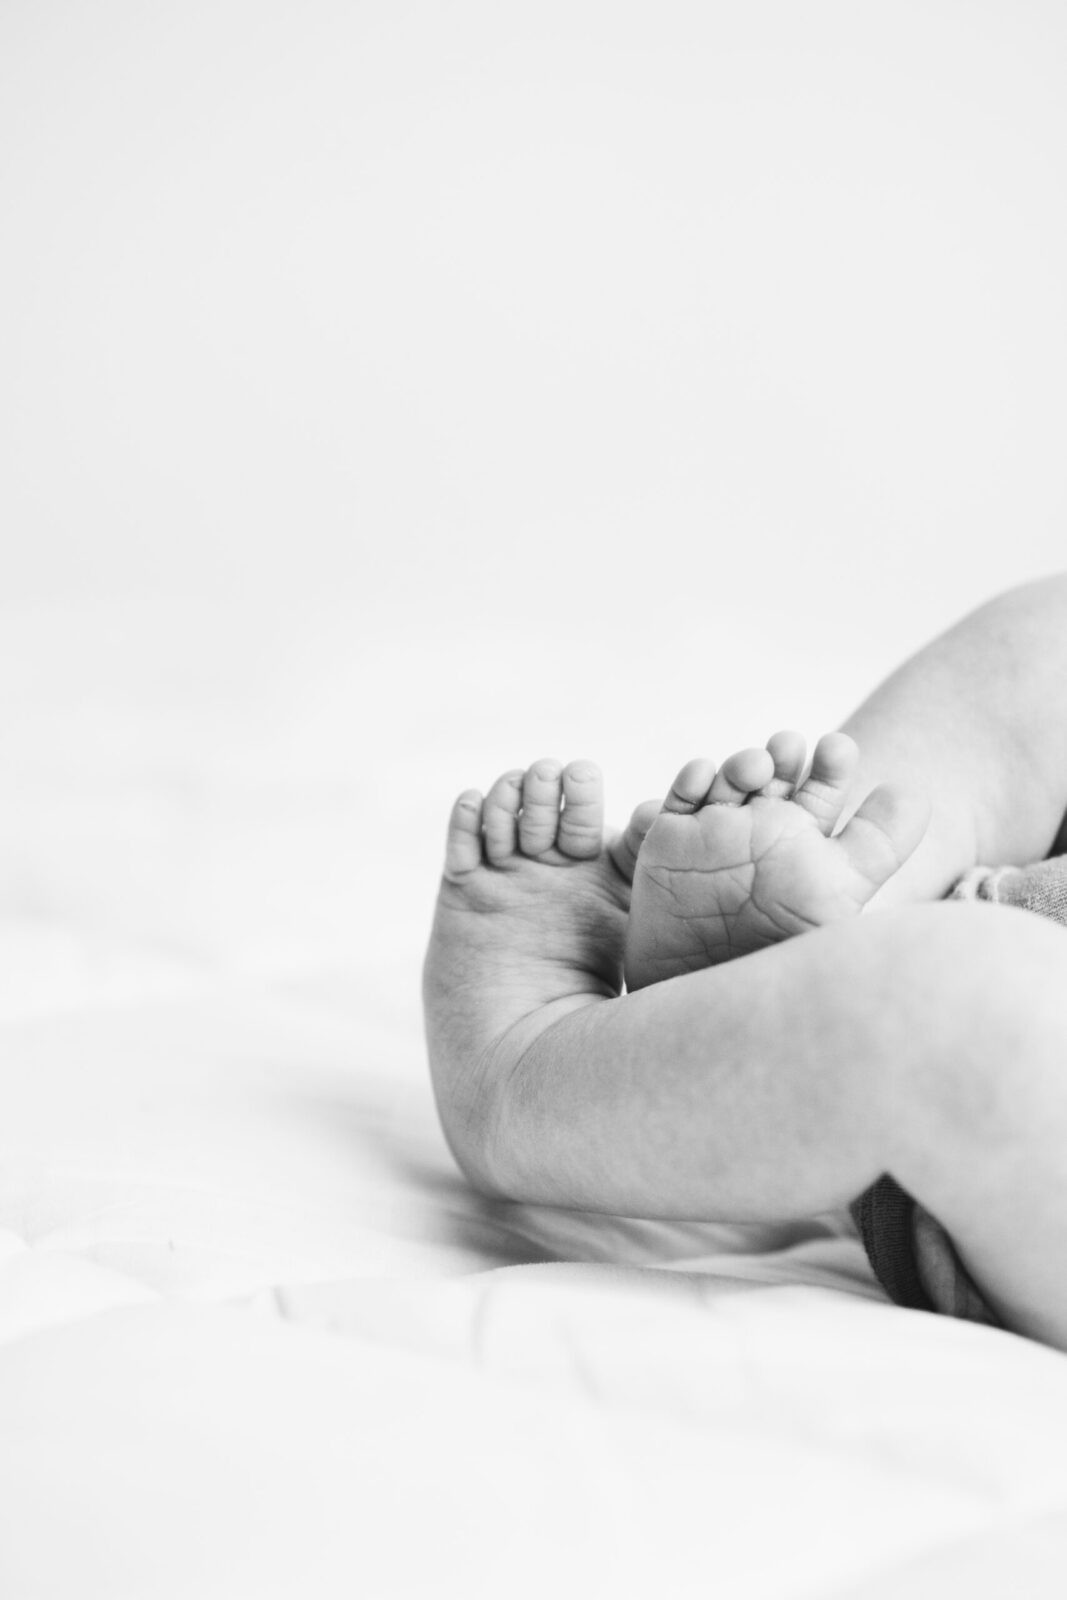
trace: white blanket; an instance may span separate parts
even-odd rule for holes
[[[1067,1560],[1067,1362],[1036,1344],[888,1306],[854,1237],[829,1218],[800,1229],[681,1226],[484,1203],[455,1171],[436,1122],[420,1034],[419,969],[453,795],[544,754],[601,761],[616,822],[697,753],[716,756],[794,725],[814,739],[910,649],[982,598],[1062,562],[1067,253],[1062,170],[1064,16],[1054,8],[984,7],[977,23],[950,0],[847,4],[434,0],[96,0],[89,7],[6,0],[0,12],[0,1588],[3,1600],[254,1600],[720,1595],[735,1600],[1060,1597]]]
[[[275,1595],[724,1592],[773,1600],[859,1594],[912,1595],[967,1569],[970,1594],[997,1596],[1005,1569],[1057,1541],[1066,1499],[1067,1363],[1011,1335],[890,1308],[869,1273],[859,1243],[828,1218],[801,1229],[680,1226],[488,1203],[466,1188],[439,1133],[423,1057],[416,983],[443,811],[432,785],[413,808],[432,842],[386,872],[375,852],[399,848],[387,787],[376,801],[280,721],[255,714],[261,678],[237,711],[161,693],[160,669],[186,628],[210,650],[212,617],[193,605],[132,614],[82,603],[35,612],[32,631],[11,618],[6,641],[35,697],[4,743],[8,806],[0,1072],[0,1584],[4,1595]],[[337,657],[296,686],[313,705],[342,671]],[[128,658],[130,672],[114,676],[93,636]],[[46,690],[48,663],[65,686],[59,699]]]

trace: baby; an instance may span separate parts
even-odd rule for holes
[[[859,1202],[856,1213],[874,1266],[896,1299],[979,1317],[1067,1348],[1067,1283],[1058,1268],[1067,1240],[1067,939],[1054,920],[1060,900],[1030,874],[983,876],[981,864],[1035,862],[1067,846],[1067,721],[1058,700],[1067,684],[1067,576],[1014,590],[980,609],[904,665],[844,725],[817,743],[809,771],[801,736],[785,732],[716,766],[702,759],[683,766],[664,802],[641,805],[622,834],[604,844],[601,776],[590,763],[541,761],[458,798],[449,823],[445,868],[424,975],[426,1026],[435,1092],[446,1137],[466,1176],[489,1196],[645,1216],[734,1221],[806,1218]],[[974,898],[1045,909],[1044,919]]]

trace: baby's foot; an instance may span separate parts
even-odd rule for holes
[[[485,796],[471,789],[456,800],[449,823],[445,865],[424,972],[424,1007],[431,1068],[443,1126],[459,1162],[472,1180],[491,1190],[493,1181],[482,1160],[492,1115],[493,1086],[547,1024],[594,998],[617,996],[621,990],[623,942],[635,854],[640,842],[635,822],[624,837],[604,849],[602,780],[597,768],[584,760],[564,766],[544,759],[527,769],[504,773]]]
[[[798,733],[774,734],[764,750],[750,749],[731,756],[717,773],[711,761],[693,760],[682,769],[639,851],[625,951],[625,977],[630,989],[742,955],[811,928],[857,914],[916,848],[927,827],[929,806],[923,797],[888,783],[873,789],[840,833],[833,837],[859,757],[855,742],[842,732],[825,735],[816,745],[810,775],[799,784],[805,761],[805,742]]]

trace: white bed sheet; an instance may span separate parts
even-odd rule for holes
[[[303,653],[302,676],[204,668],[211,693],[164,682],[176,634],[223,639],[203,606],[140,601],[122,609],[75,601],[8,620],[5,664],[24,687],[4,738],[5,829],[0,1036],[0,1590],[5,1596],[420,1595],[725,1593],[760,1600],[1003,1592],[1006,1571],[1027,1573],[1029,1595],[1058,1593],[1067,1539],[1067,1362],[1012,1335],[890,1308],[850,1234],[828,1218],[801,1229],[681,1226],[487,1203],[455,1171],[437,1126],[423,1055],[416,982],[439,845],[442,795],[424,782],[402,730],[354,753],[286,708],[330,704],[338,683],[359,680],[362,645]]]
[[[483,1203],[459,1179],[436,1124],[419,1031],[418,972],[452,795],[545,753],[601,760],[616,821],[696,752],[721,755],[782,725],[822,732],[908,650],[991,593],[1062,563],[1067,343],[1063,17],[1054,7],[983,6],[979,25],[950,0],[880,7],[457,0],[197,0],[50,5],[0,6],[0,1172],[0,1597],[4,1600],[271,1600],[275,1596],[719,1595],[746,1600],[1060,1597],[1067,1560],[1067,1365],[1021,1339],[888,1307],[855,1239],[826,1222],[794,1230],[681,1227]]]

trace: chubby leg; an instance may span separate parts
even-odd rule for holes
[[[942,897],[974,865],[1024,864],[1067,849],[1067,721],[1063,704],[1067,670],[1067,574],[1060,574],[1007,592],[973,612],[902,664],[842,725],[860,746],[861,760],[845,811],[851,813],[874,784],[887,780],[927,790],[932,802],[932,820],[924,840],[904,866],[879,892],[874,903],[880,908]]]
[[[825,927],[736,961],[618,995],[628,873],[641,833],[597,853],[598,781],[588,765],[537,764],[530,774],[505,774],[485,800],[471,790],[452,810],[446,868],[424,975],[425,1016],[434,1086],[445,1133],[464,1172],[484,1192],[500,1198],[651,1217],[745,1220],[803,1218],[841,1207],[888,1171],[948,1228],[979,1288],[1007,1325],[1067,1350],[1067,1070],[1067,931],[1025,912],[984,904],[910,906]],[[526,795],[539,829],[524,834],[539,856],[523,854],[521,819]],[[562,829],[568,803],[584,827]],[[548,843],[547,816],[555,804],[555,839]]]
[[[500,1144],[492,1155],[496,1186],[515,1198],[646,1215],[741,1220],[807,1217],[846,1203],[885,1169],[905,1182],[926,1177],[915,1158],[928,1150],[935,1166],[940,1147],[927,1130],[958,1114],[953,1095],[963,1086],[967,1108],[987,1102],[1050,1017],[1063,1023],[1063,1049],[1067,1052],[1067,997],[1049,981],[1067,958],[1067,934],[1035,919],[987,907],[950,904],[908,908],[815,931],[727,965],[685,975],[608,1002],[593,1001],[565,1016],[530,1017],[521,1056],[513,1060],[509,1039],[496,1052]],[[1059,1065],[1056,1092],[1067,1110],[1067,1075]]]
[[[801,1218],[843,1206],[884,1171],[890,1172],[947,1227],[979,1288],[1007,1326],[1067,1350],[1067,1158],[1067,999],[1062,982],[1067,933],[1020,913],[955,904],[905,909],[817,931],[732,964],[673,979],[616,1000],[599,1001],[528,1024],[521,1046],[505,1040],[490,1055],[496,1101],[482,1163],[490,1191],[514,1199],[648,1216],[741,1220]]]

